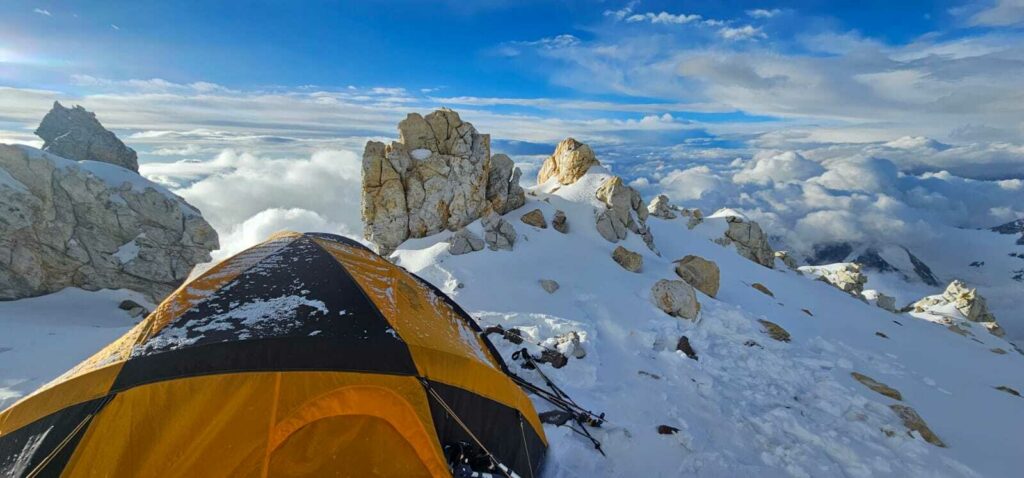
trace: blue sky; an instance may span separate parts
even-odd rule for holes
[[[174,156],[158,135],[171,132],[182,154],[208,154],[240,144],[270,155],[337,147],[354,149],[368,137],[386,137],[404,112],[448,106],[467,112],[513,154],[538,154],[567,134],[605,146],[611,159],[658,159],[716,155],[724,159],[747,157],[763,148],[798,149],[836,144],[881,144],[909,136],[972,149],[925,158],[897,160],[903,171],[951,170],[959,174],[988,178],[1024,176],[1019,147],[1024,141],[1024,103],[1018,79],[1024,75],[1024,0],[905,2],[877,1],[700,2],[634,1],[327,1],[183,2],[39,1],[6,0],[0,7],[0,111],[0,139],[31,141],[31,126],[55,98],[97,109],[105,123],[134,136],[144,163]]]
[[[604,165],[649,197],[664,193],[679,204],[711,211],[723,206],[743,210],[791,247],[853,238],[909,245],[929,234],[932,223],[986,228],[1024,215],[1024,0],[715,2],[478,0],[162,2],[4,0],[0,5],[0,143],[42,144],[32,133],[54,100],[86,107],[139,153],[142,175],[168,186],[199,208],[222,234],[223,243],[241,246],[281,228],[334,231],[359,236],[360,155],[367,140],[393,141],[397,123],[409,113],[450,106],[492,139],[492,151],[511,154],[529,186],[541,161],[568,135],[592,145]]]

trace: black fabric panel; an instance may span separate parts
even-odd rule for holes
[[[140,385],[179,378],[225,373],[272,371],[320,371],[363,372],[411,376],[417,373],[409,351],[381,353],[376,344],[358,341],[342,344],[331,338],[286,338],[234,341],[180,349],[134,358],[126,362],[115,381],[112,390],[119,391]]]
[[[373,252],[371,249],[359,242],[350,238],[335,234],[316,232],[310,232],[302,234],[304,235],[315,238],[323,239],[343,244],[349,246],[364,250],[369,252]]]
[[[495,359],[502,371],[508,374],[510,373],[507,365],[495,346],[489,339],[475,319],[463,309],[452,299],[446,294],[429,282],[423,279],[417,275],[408,271],[403,268],[403,271],[410,275],[427,287],[437,296],[443,300],[458,316],[474,330],[481,339],[494,359]]]
[[[71,435],[90,414],[95,415],[114,395],[110,395],[101,398],[71,406],[40,419],[19,429],[0,437],[0,477],[25,477],[34,470],[67,439],[68,441],[35,476],[42,478],[59,477],[88,427],[87,423]]]
[[[499,461],[517,473],[520,477],[527,478],[538,475],[546,450],[544,443],[526,420],[520,416],[518,410],[465,390],[440,383],[429,381],[429,387],[435,391],[473,433]],[[430,405],[435,427],[442,446],[449,443],[465,442],[475,444],[475,442],[434,397],[430,396]]]
[[[264,259],[183,314],[135,350],[118,378],[120,386],[177,377],[234,371],[297,370],[376,371],[401,374],[415,374],[416,369],[406,345],[344,268],[309,237],[301,237]]]

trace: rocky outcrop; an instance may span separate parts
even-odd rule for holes
[[[650,216],[652,216],[664,219],[675,219],[677,216],[676,211],[678,208],[670,203],[669,198],[665,194],[659,195],[648,204],[647,209]]]
[[[612,176],[604,181],[598,188],[595,194],[597,199],[605,205],[606,209],[598,213],[596,220],[596,226],[599,233],[607,240],[613,243],[625,239],[630,231],[641,236],[648,248],[654,251],[654,238],[646,224],[648,212],[639,193],[628,185],[618,176]]]
[[[500,216],[493,212],[482,219],[482,223],[485,235],[484,239],[489,249],[494,250],[512,250],[517,237],[517,233],[511,223],[510,223]]]
[[[0,145],[0,248],[0,300],[21,298],[51,293],[67,287],[77,287],[89,290],[125,288],[141,292],[154,302],[158,302],[187,278],[194,265],[210,260],[210,252],[219,247],[217,234],[196,209],[162,187],[147,180],[131,170],[103,162],[77,162],[25,146]],[[73,150],[90,150],[61,143]]]
[[[711,297],[716,297],[720,284],[720,272],[718,266],[713,262],[694,255],[688,255],[676,262],[675,272],[679,277],[692,286],[703,293]]]
[[[521,205],[524,200],[518,182],[519,175],[507,157],[491,158],[489,134],[479,134],[470,123],[462,121],[457,113],[448,109],[440,109],[424,117],[412,112],[398,125],[399,140],[388,145],[370,140],[365,147],[362,165],[362,217],[365,237],[377,246],[380,253],[387,254],[408,238],[424,237],[446,230],[456,231],[479,218],[489,209],[501,214]]]
[[[80,106],[66,108],[56,101],[52,108],[43,119],[35,134],[44,140],[43,150],[63,158],[78,161],[97,161],[116,165],[138,173],[137,153],[126,145],[111,132],[104,128],[93,113],[86,110]]]
[[[504,214],[521,207],[525,204],[525,193],[520,184],[521,170],[514,166],[514,162],[505,154],[495,154],[491,158],[487,184],[486,197],[490,203],[493,210],[499,214]]]
[[[461,255],[482,250],[484,247],[484,241],[478,236],[467,229],[463,228],[453,234],[449,240],[449,245],[448,250],[451,255]]]
[[[666,313],[672,316],[690,320],[696,319],[700,309],[700,305],[696,297],[693,287],[681,280],[670,280],[662,279],[655,283],[651,290],[651,302]]]
[[[557,231],[563,234],[567,234],[569,231],[569,226],[567,221],[567,217],[563,210],[557,210],[553,216],[552,221],[552,227]]]
[[[545,160],[538,174],[538,184],[542,184],[555,177],[559,184],[566,185],[574,183],[581,177],[593,166],[600,165],[591,147],[572,138],[567,138],[558,144],[553,155]]]
[[[823,266],[806,266],[799,269],[800,271],[818,277],[816,278],[856,297],[860,297],[864,290],[864,286],[867,282],[867,277],[861,271],[860,265],[856,263],[840,263]]]
[[[774,252],[768,243],[767,236],[756,222],[745,219],[738,216],[728,216],[727,220],[728,228],[722,237],[715,241],[722,245],[734,244],[737,252],[743,257],[769,268],[774,268]]]
[[[995,317],[988,309],[986,299],[973,288],[969,288],[963,281],[955,280],[950,283],[942,294],[923,298],[912,305],[912,311],[920,313],[927,313],[939,316],[949,316],[943,309],[951,307],[960,314],[962,319],[979,323],[988,329],[993,335],[1002,336],[1006,334],[996,321]]]
[[[521,216],[520,221],[528,225],[542,229],[547,229],[547,223],[542,211],[539,209],[535,209]]]
[[[638,272],[642,269],[643,261],[643,257],[637,253],[629,250],[619,245],[613,252],[612,255],[613,260],[629,272]]]

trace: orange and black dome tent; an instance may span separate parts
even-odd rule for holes
[[[156,310],[125,335],[62,376],[0,414],[0,476],[129,477],[450,476],[449,456],[455,448],[468,446],[488,457],[496,476],[534,476],[546,451],[546,439],[532,403],[507,375],[507,367],[473,320],[442,292],[353,241],[334,235],[282,233],[219,264],[173,292]]]

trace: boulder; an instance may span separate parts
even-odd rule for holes
[[[877,381],[866,375],[856,372],[851,372],[852,377],[863,385],[875,392],[896,400],[902,401],[902,396],[899,391],[883,383]]]
[[[538,282],[544,290],[550,294],[552,294],[557,291],[561,287],[557,281],[548,279],[542,279]]]
[[[693,287],[681,280],[670,280],[662,279],[655,283],[651,290],[651,301],[660,309],[671,316],[691,320],[696,319],[700,310],[700,306]]]
[[[525,203],[525,193],[520,184],[521,171],[506,154],[495,154],[491,158],[487,184],[486,197],[494,211],[501,215],[522,207]]]
[[[80,106],[66,108],[56,101],[52,108],[43,119],[35,134],[44,140],[43,150],[63,158],[78,161],[97,161],[112,164],[138,173],[137,153],[126,145],[113,133],[104,128],[93,113]]]
[[[217,234],[196,209],[174,194],[128,169],[104,162],[70,160],[26,146],[0,145],[0,248],[0,301],[48,294],[70,286],[89,290],[108,289],[131,289],[142,293],[156,304],[187,279],[194,265],[211,260],[210,252],[219,247]]]
[[[680,212],[681,215],[688,218],[687,224],[687,228],[691,230],[703,222],[704,216],[700,209],[681,209]]]
[[[567,222],[567,218],[564,212],[565,211],[557,210],[556,211],[552,219],[552,227],[557,231],[563,234],[567,234],[569,230],[569,227]]]
[[[629,250],[619,245],[613,252],[612,255],[613,260],[629,272],[638,272],[641,270],[643,263],[643,257],[638,253]]]
[[[900,404],[891,404],[890,408],[901,420],[904,426],[908,431],[908,435],[912,436],[912,432],[917,432],[923,439],[929,443],[939,447],[944,447],[946,446],[942,441],[928,426],[924,419],[912,408],[908,406]]]
[[[517,233],[511,223],[510,223],[500,216],[493,212],[483,218],[482,224],[484,228],[485,235],[484,239],[489,249],[494,250],[512,250],[517,237]]]
[[[787,251],[775,251],[774,254],[775,258],[779,259],[787,267],[792,270],[797,270],[799,266],[795,258]]]
[[[484,247],[484,241],[477,235],[467,229],[463,228],[453,234],[449,240],[449,245],[448,250],[451,255],[461,255],[482,250]]]
[[[648,248],[654,251],[654,239],[646,224],[648,212],[639,193],[631,187],[625,184],[619,176],[612,176],[604,181],[598,188],[595,194],[597,199],[606,205],[606,209],[598,214],[596,222],[598,231],[607,241],[616,242],[626,238],[629,230],[641,236]]]
[[[543,229],[547,229],[547,223],[542,211],[539,209],[535,209],[525,214],[520,218],[522,222],[531,226]]]
[[[760,292],[771,297],[774,297],[774,293],[769,289],[767,287],[760,283],[752,283],[751,287]]]
[[[719,244],[726,245],[734,244],[737,252],[743,257],[769,268],[774,268],[774,252],[768,243],[767,236],[756,222],[745,219],[738,216],[729,216],[727,219],[728,227],[723,237],[716,240]]]
[[[786,330],[776,323],[762,319],[757,320],[763,327],[767,335],[774,340],[784,342],[790,342],[791,338],[790,334]]]
[[[665,195],[662,194],[653,199],[647,207],[649,215],[652,216],[664,219],[674,219],[678,217],[675,211],[678,209],[669,202],[669,198]]]
[[[545,160],[538,174],[538,184],[542,184],[555,177],[561,185],[573,184],[589,170],[592,166],[600,164],[591,148],[587,145],[572,138],[567,138],[558,144],[553,155]]]
[[[399,140],[388,144],[371,141],[366,144],[363,155],[361,209],[365,237],[376,246],[380,253],[387,255],[408,238],[426,237],[444,230],[456,231],[479,218],[488,210],[501,214],[521,206],[525,199],[518,184],[519,174],[506,156],[491,158],[489,135],[479,133],[470,123],[462,121],[457,113],[449,109],[441,109],[424,116],[412,112],[398,124]]]
[[[895,298],[875,290],[869,290],[864,290],[862,294],[864,298],[878,307],[893,313],[897,313]]]
[[[675,272],[679,277],[698,290],[711,297],[716,297],[720,284],[720,272],[718,266],[713,262],[694,255],[688,255],[676,262]]]

